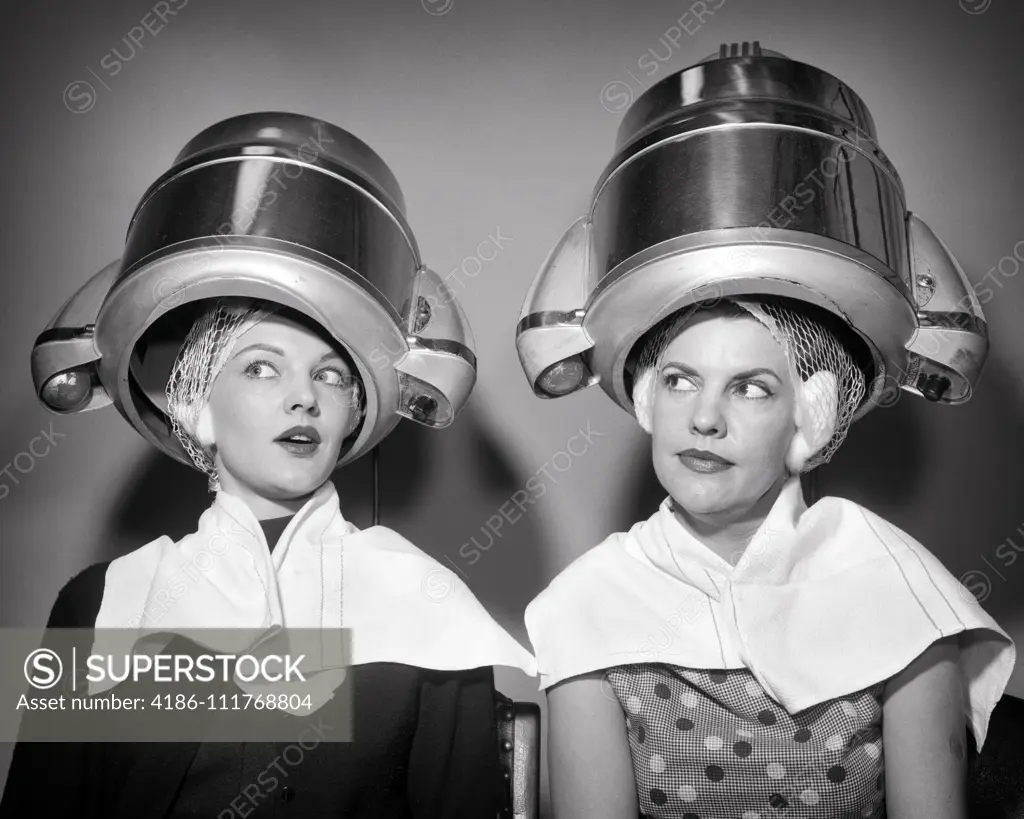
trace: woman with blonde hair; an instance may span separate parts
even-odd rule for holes
[[[654,514],[574,559],[527,608],[526,621],[548,699],[551,787],[555,819],[649,816],[682,819],[765,819],[771,816],[965,818],[969,743],[980,749],[1015,662],[1013,642],[930,552],[906,533],[854,502],[829,496],[807,505],[800,477],[832,458],[854,420],[903,389],[937,403],[967,400],[988,351],[983,315],[955,261],[922,221],[904,210],[902,185],[875,140],[873,123],[859,98],[835,77],[752,44],[733,47],[650,88],[625,115],[615,156],[598,185],[588,214],[574,225],[546,262],[527,299],[517,341],[522,364],[537,394],[552,398],[597,383],[649,433],[653,468],[667,497]]]
[[[54,410],[76,411],[114,402],[133,426],[161,450],[205,473],[215,497],[190,534],[176,540],[166,535],[110,562],[88,567],[61,589],[48,626],[96,628],[93,653],[144,652],[143,641],[162,635],[164,650],[183,656],[197,648],[239,655],[288,630],[315,630],[325,644],[347,638],[307,670],[316,684],[278,713],[282,720],[308,718],[337,729],[294,764],[295,743],[203,740],[204,733],[179,742],[18,744],[0,813],[16,817],[44,809],[47,816],[220,817],[277,815],[282,809],[306,817],[493,817],[502,804],[492,665],[509,665],[533,674],[534,659],[497,624],[462,582],[398,533],[377,524],[362,531],[346,519],[330,474],[379,443],[403,416],[435,428],[449,425],[465,401],[476,377],[471,335],[461,310],[435,274],[420,264],[396,181],[370,147],[335,126],[291,114],[256,114],[220,122],[197,136],[144,198],[132,222],[124,259],[104,271],[73,298],[36,345],[32,361],[41,398]],[[238,669],[214,705],[235,702],[248,689]],[[181,717],[182,724],[214,728],[223,714],[215,710]],[[253,204],[232,214],[226,233],[215,222],[238,201]],[[320,155],[302,149],[307,132],[328,146]],[[273,182],[280,169],[288,170],[285,188]]]

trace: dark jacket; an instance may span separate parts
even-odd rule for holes
[[[352,668],[353,743],[323,742],[308,750],[285,743],[19,743],[15,749],[0,809],[0,819],[36,816],[108,819],[178,819],[182,817],[233,819],[275,817],[351,817],[355,819],[494,819],[501,801],[492,668],[461,671],[433,671],[396,663],[376,663]],[[102,600],[106,563],[90,566],[64,586],[52,608],[48,628],[93,627]]]

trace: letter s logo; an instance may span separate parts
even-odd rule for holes
[[[51,688],[60,680],[63,670],[62,662],[59,656],[53,650],[45,648],[33,650],[27,657],[24,664],[24,674],[30,685],[37,689],[43,690]]]

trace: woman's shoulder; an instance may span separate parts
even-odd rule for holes
[[[801,526],[818,525],[857,527],[869,530],[879,539],[888,543],[900,542],[919,550],[926,550],[915,538],[879,514],[853,500],[836,496],[827,496],[820,499],[806,510],[800,521]]]
[[[871,563],[888,564],[894,561],[902,567],[919,567],[927,573],[927,585],[937,582],[949,591],[956,592],[959,583],[940,559],[925,545],[911,534],[880,514],[852,500],[828,495],[809,508],[800,519],[799,528],[809,543],[815,544],[816,559],[819,564],[831,567]]]
[[[495,619],[453,568],[448,568],[394,531],[377,525],[346,538],[343,543],[345,622],[360,638],[353,642],[352,656],[356,665],[380,661],[393,661],[434,669],[468,669],[496,665],[515,667],[532,676],[535,672],[535,659]]]
[[[640,564],[631,556],[627,547],[629,532],[617,532],[610,535],[598,544],[577,557],[556,575],[528,606],[528,610],[551,605],[559,608],[574,598],[597,599],[597,589],[609,583],[615,583]]]
[[[51,611],[47,626],[51,628],[63,628],[90,627],[94,625],[101,603],[105,586],[106,573],[111,561],[105,561],[90,565],[69,579],[60,590]]]
[[[375,551],[409,555],[433,561],[431,557],[419,547],[403,535],[391,528],[381,525],[375,525],[364,529],[360,529],[350,524],[349,531],[345,544],[346,548],[367,548]]]
[[[64,584],[59,593],[51,614],[51,622],[56,617],[59,623],[49,622],[48,627],[93,627],[99,612],[109,572],[113,566],[114,573],[111,577],[135,576],[141,566],[155,566],[159,559],[161,550],[174,543],[169,536],[164,535],[140,546],[115,559],[96,563],[86,567]]]
[[[343,549],[346,554],[346,569],[359,567],[370,573],[382,576],[388,572],[413,575],[438,571],[450,572],[439,560],[398,532],[385,526],[377,525],[364,529],[353,529],[343,540]]]
[[[613,622],[624,609],[636,612],[644,609],[642,596],[650,578],[646,566],[631,555],[628,546],[628,533],[616,532],[575,559],[552,579],[548,584],[525,608],[524,621],[538,657],[543,653],[562,653],[555,645],[571,645],[587,637],[594,639],[614,628]]]

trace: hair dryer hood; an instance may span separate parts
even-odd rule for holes
[[[339,463],[349,462],[385,437],[403,415],[431,427],[446,427],[464,404],[476,379],[473,340],[465,314],[438,276],[424,267],[406,217],[402,193],[391,171],[370,147],[345,131],[320,120],[284,113],[258,113],[231,118],[204,130],[187,144],[170,169],[147,190],[131,219],[123,256],[96,275],[74,295],[38,338],[32,354],[33,377],[40,400],[55,412],[77,412],[112,403],[147,440],[191,466],[166,417],[165,386],[176,354],[203,300],[220,296],[245,296],[272,301],[301,312],[324,326],[351,354],[366,391],[366,415],[359,430],[343,449]]]
[[[632,413],[629,354],[636,340],[661,319],[691,303],[736,295],[772,295],[801,300],[834,313],[854,331],[869,369],[869,391],[857,414],[893,399],[900,388],[946,404],[967,400],[987,355],[987,332],[980,306],[955,259],[922,220],[907,212],[901,179],[878,145],[873,120],[861,99],[840,80],[816,68],[745,42],[662,80],[634,102],[619,128],[616,151],[596,186],[588,213],[572,226],[546,260],[527,297],[517,331],[519,358],[536,395],[554,398],[597,383],[618,403]]]

